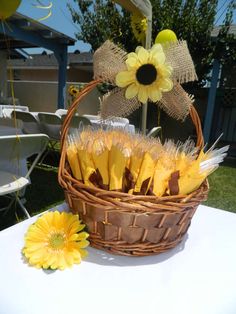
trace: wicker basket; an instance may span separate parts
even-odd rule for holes
[[[193,216],[199,204],[207,198],[208,190],[207,180],[202,184],[200,188],[189,195],[183,195],[159,197],[152,196],[130,195],[126,193],[110,191],[106,191],[98,188],[88,187],[72,177],[66,157],[66,139],[70,122],[81,99],[95,87],[100,82],[97,80],[88,84],[81,92],[79,96],[72,105],[69,110],[62,128],[61,145],[61,155],[58,178],[60,184],[64,189],[66,200],[73,213],[77,213],[86,225],[90,234],[90,240],[91,246],[116,254],[134,256],[142,256],[156,254],[163,252],[176,246],[182,240],[190,225]],[[197,136],[197,147],[203,147],[203,139],[200,121],[197,112],[191,106],[190,115],[196,128]]]

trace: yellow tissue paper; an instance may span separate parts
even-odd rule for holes
[[[77,152],[77,150],[76,146],[72,144],[67,149],[67,156],[71,170],[73,175],[77,180],[81,181],[83,180],[81,171],[80,166],[79,160]]]
[[[170,177],[172,172],[173,172],[173,168],[166,168],[161,161],[158,161],[156,166],[155,168],[153,180],[153,186],[152,191],[156,196],[161,197],[166,191],[168,187],[168,181]]]
[[[132,177],[132,181],[131,185],[133,186],[135,182],[137,181],[140,170],[142,164],[143,156],[140,152],[134,151],[130,158],[130,162],[129,169]],[[128,191],[129,194],[133,194],[133,187]]]
[[[178,182],[179,186],[179,194],[188,194],[199,188],[207,176],[207,172],[200,173],[200,163],[205,159],[205,155],[202,149],[197,159],[191,162],[191,164],[185,171],[182,175],[180,173],[180,177]]]
[[[148,151],[144,155],[139,173],[134,189],[134,193],[139,193],[146,194],[150,186],[153,176],[156,162]]]
[[[180,176],[183,175],[190,165],[192,161],[192,159],[187,155],[183,152],[181,152],[178,156],[176,162],[176,171],[179,171],[180,172]]]
[[[96,171],[91,154],[85,149],[77,149],[80,162],[81,170],[83,178],[84,184],[88,186],[94,186],[94,184],[90,181],[91,177]]]
[[[130,157],[120,148],[113,144],[109,153],[109,171],[110,177],[109,186],[109,190],[122,190],[123,182],[123,178],[127,161]]]
[[[92,156],[94,164],[96,171],[98,171],[102,178],[102,184],[106,186],[110,185],[109,184],[109,173],[108,166],[109,156],[109,152],[107,148],[105,147],[103,143],[99,141],[95,141],[93,145],[92,154]]]

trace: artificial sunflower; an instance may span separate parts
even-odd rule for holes
[[[131,27],[134,35],[137,40],[137,41],[142,43],[145,39],[147,27],[147,19],[141,15],[139,14],[132,14],[131,17]]]
[[[86,256],[87,252],[83,249],[88,246],[89,242],[86,240],[89,235],[85,232],[80,232],[84,229],[85,225],[81,224],[78,215],[74,215],[71,213],[61,212],[56,211],[54,212],[49,212],[42,215],[35,223],[30,226],[25,236],[25,245],[22,251],[25,256],[28,260],[29,264],[39,268],[50,269],[58,269],[62,270],[75,264],[79,264],[81,262],[81,258]]]
[[[166,58],[161,44],[156,44],[149,50],[144,49],[146,48],[140,47],[136,48],[135,52],[129,53],[125,62],[127,67],[127,71],[123,71],[119,72],[116,76],[116,85],[120,87],[126,87],[125,97],[129,99],[137,96],[140,102],[146,104],[149,99],[154,102],[159,101],[162,97],[162,92],[168,92],[173,88],[173,84],[170,78],[173,70],[171,66],[166,63]]]
[[[78,88],[72,85],[68,88],[70,89],[68,90],[70,95],[75,98],[76,97],[77,97],[80,91]]]
[[[124,117],[129,115],[143,104],[147,103],[148,100],[152,101],[174,118],[184,120],[187,115],[194,100],[184,90],[180,84],[192,81],[197,80],[197,77],[192,59],[188,49],[186,41],[177,41],[166,45],[156,44],[149,50],[138,46],[135,52],[127,53],[119,47],[108,40],[99,48],[94,52],[94,78],[100,82],[112,84],[116,86],[111,91],[105,94],[101,100],[101,116],[105,119],[111,117],[119,116]]]

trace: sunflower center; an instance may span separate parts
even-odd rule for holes
[[[149,85],[153,83],[157,78],[158,73],[154,65],[152,64],[142,64],[144,65],[140,66],[136,72],[136,78],[139,83],[145,85]]]
[[[59,233],[55,233],[53,234],[52,234],[49,240],[50,245],[52,249],[59,249],[63,248],[65,244],[65,240],[63,234]]]

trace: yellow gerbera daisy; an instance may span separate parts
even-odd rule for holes
[[[81,262],[81,258],[86,256],[87,252],[83,249],[90,243],[86,239],[89,235],[85,232],[79,232],[84,229],[85,225],[81,224],[78,215],[73,215],[72,213],[68,213],[55,211],[56,212],[49,212],[42,215],[35,223],[30,226],[25,236],[25,246],[23,249],[23,253],[28,260],[29,264],[38,267],[36,268],[53,269],[59,269],[63,270],[67,267],[71,267],[74,263],[78,264]]]
[[[145,104],[149,99],[154,102],[156,102],[160,100],[162,96],[162,92],[166,92],[170,91],[173,87],[173,83],[170,78],[172,71],[172,67],[165,63],[166,59],[163,49],[161,44],[156,44],[149,50],[144,49],[146,48],[140,47],[136,48],[135,52],[129,53],[126,61],[127,71],[123,71],[119,72],[116,76],[116,82],[117,86],[122,87],[126,87],[125,98],[130,99],[137,96],[139,101]]]

